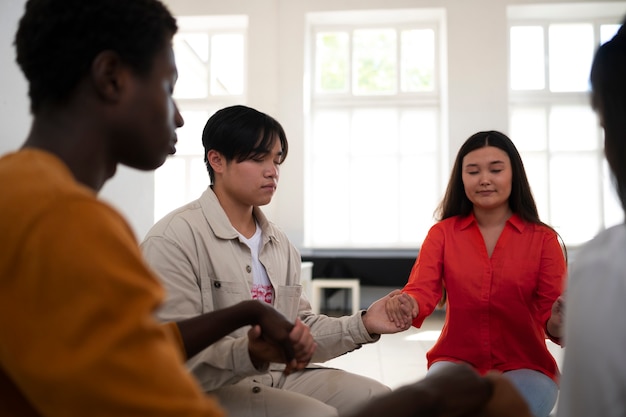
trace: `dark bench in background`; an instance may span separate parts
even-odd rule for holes
[[[404,250],[372,250],[368,249],[358,250],[317,250],[301,250],[302,260],[313,262],[312,278],[359,278],[362,286],[378,286],[402,288],[405,284],[418,253],[418,249]]]

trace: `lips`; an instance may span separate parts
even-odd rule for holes
[[[170,145],[169,154],[172,155],[176,153],[176,145],[178,141],[176,137],[175,137],[170,141]]]

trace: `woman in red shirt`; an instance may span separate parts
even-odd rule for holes
[[[439,339],[427,355],[429,374],[451,362],[466,362],[483,374],[491,369],[501,371],[515,384],[536,417],[547,417],[555,404],[558,392],[558,367],[546,344],[546,337],[560,344],[562,317],[561,294],[566,276],[566,258],[557,233],[540,220],[520,156],[512,141],[500,132],[488,131],[474,134],[463,145],[458,153],[444,197],[438,209],[440,221],[431,228],[420,250],[405,287],[387,302],[387,313],[400,327],[421,326],[440,301],[446,301],[446,319]]]

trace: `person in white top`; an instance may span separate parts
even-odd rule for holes
[[[623,321],[626,315],[626,226],[622,223],[602,232],[580,250],[571,268],[566,298],[564,335],[566,348],[564,354],[560,394],[557,406],[557,417],[622,417],[626,415],[626,330]],[[604,130],[604,151],[622,207],[626,213],[626,29],[623,25],[614,38],[600,47],[596,52],[591,70],[592,104],[598,115],[600,123]]]

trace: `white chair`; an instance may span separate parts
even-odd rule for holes
[[[300,283],[303,287],[303,291],[307,298],[311,298],[311,286],[313,266],[313,262],[307,261],[301,263],[301,268]]]
[[[356,314],[360,308],[360,280],[355,278],[313,278],[311,282],[311,303],[312,311],[317,314],[320,314],[321,301],[323,297],[323,290],[327,288],[346,289],[351,290],[352,300],[351,304],[352,310],[352,314]]]

